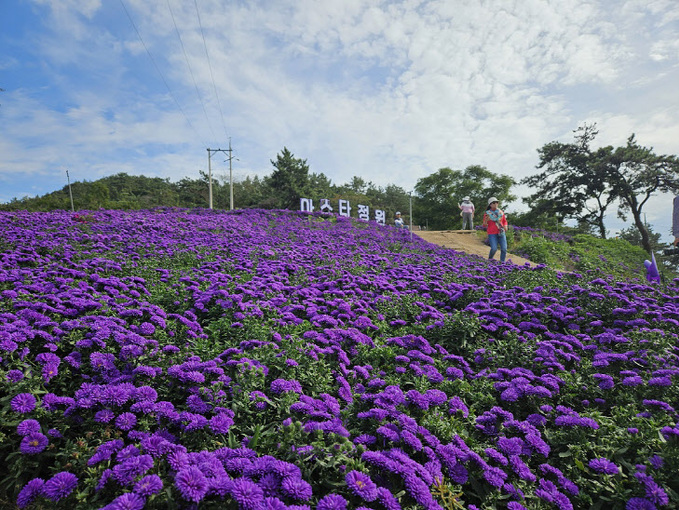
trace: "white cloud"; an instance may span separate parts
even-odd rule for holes
[[[0,96],[0,121],[13,127],[0,148],[3,172],[50,173],[57,163],[90,168],[94,175],[124,171],[177,178],[206,165],[205,146],[225,146],[231,136],[238,161],[234,171],[262,175],[271,171],[270,159],[285,146],[338,183],[358,175],[382,185],[394,183],[411,190],[417,180],[444,166],[462,168],[476,163],[519,179],[535,171],[536,149],[553,139],[572,139],[572,131],[586,119],[599,123],[602,143],[622,144],[633,131],[641,142],[665,153],[677,153],[679,106],[673,87],[679,77],[678,9],[676,1],[629,0],[618,9],[612,0],[526,0],[511,4],[505,1],[420,0],[394,1],[379,0],[247,2],[199,1],[201,32],[194,2],[170,1],[188,63],[165,0],[124,0],[129,12],[171,91],[167,90],[119,3],[34,0],[38,11],[51,13],[31,32],[30,63],[43,69],[43,83]],[[25,58],[0,54],[0,66],[21,73]],[[22,154],[27,146],[40,148],[28,159]]]

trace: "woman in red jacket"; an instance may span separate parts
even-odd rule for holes
[[[505,261],[507,250],[507,242],[505,233],[508,225],[505,213],[498,208],[499,200],[495,197],[491,197],[488,202],[488,208],[485,213],[483,219],[483,226],[487,228],[487,232],[490,245],[489,259],[493,258],[499,246],[501,251],[500,258],[501,263]]]

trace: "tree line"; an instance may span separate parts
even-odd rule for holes
[[[529,210],[511,214],[511,224],[552,230],[565,228],[566,222],[573,221],[578,225],[573,230],[606,238],[605,216],[613,210],[625,221],[631,216],[632,226],[623,233],[626,238],[650,252],[660,237],[643,221],[643,208],[650,198],[660,192],[679,192],[679,159],[674,155],[658,155],[650,148],[641,146],[632,134],[624,147],[591,147],[598,133],[596,125],[585,124],[574,131],[574,140],[569,143],[553,141],[538,149],[538,172],[519,181],[532,189],[532,194],[522,199]],[[285,146],[272,162],[273,172],[265,177],[247,177],[232,183],[235,208],[276,208],[299,209],[300,198],[336,200],[340,198],[386,211],[388,224],[396,211],[401,211],[407,222],[411,199],[415,225],[433,230],[455,229],[460,227],[458,202],[469,195],[477,205],[475,224],[480,221],[488,197],[496,196],[502,204],[510,204],[518,199],[511,190],[517,183],[511,176],[495,173],[480,165],[472,165],[462,169],[443,168],[417,181],[412,198],[404,188],[396,185],[379,186],[356,175],[346,183],[335,185],[325,174],[312,172],[306,160],[297,157]],[[90,182],[85,181],[72,183],[73,203],[77,209],[141,209],[169,206],[192,208],[207,207],[209,198],[208,174],[201,172],[197,178],[186,177],[176,182],[157,177],[133,176],[121,173]],[[0,210],[46,211],[71,208],[68,186],[40,197],[15,199],[0,206]],[[230,208],[230,183],[222,178],[213,178],[212,186],[214,207],[224,209]]]

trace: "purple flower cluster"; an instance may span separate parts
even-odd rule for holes
[[[68,214],[1,213],[3,242],[12,247],[0,253],[0,380],[8,399],[2,454],[45,465],[24,482],[16,501],[21,508],[42,497],[66,508],[75,487],[109,503],[108,509],[140,508],[171,493],[184,505],[219,504],[247,509],[317,508],[322,509],[422,507],[439,510],[441,502],[431,495],[438,479],[460,486],[470,508],[484,504],[528,509],[534,502],[566,509],[584,504],[579,490],[645,461],[652,469],[619,478],[634,495],[627,508],[668,505],[666,464],[676,457],[679,431],[674,388],[679,371],[676,347],[679,322],[678,281],[665,287],[550,272],[546,269],[497,264],[434,246],[390,228],[350,220],[279,211],[167,211],[97,211],[85,225]],[[46,452],[76,443],[86,470],[60,473]],[[630,440],[645,457],[620,461],[600,445],[620,450]],[[652,450],[638,448],[641,438],[654,438]],[[569,458],[568,446],[579,440],[576,459]],[[571,459],[589,467],[573,470]]]

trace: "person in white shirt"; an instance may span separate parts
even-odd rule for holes
[[[402,218],[401,219],[401,214],[398,210],[395,214],[395,216],[394,225],[399,228],[403,228],[404,226],[404,222]]]

